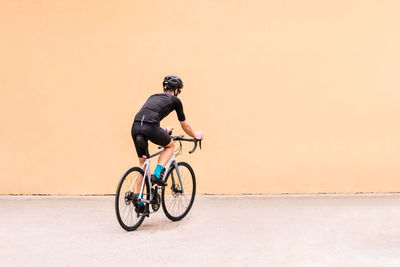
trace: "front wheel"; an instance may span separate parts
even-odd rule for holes
[[[190,210],[193,204],[195,198],[196,188],[196,184],[195,175],[193,170],[189,164],[184,162],[179,162],[178,165],[181,181],[180,182],[176,168],[173,165],[168,172],[165,180],[168,184],[168,186],[164,187],[161,192],[162,203],[162,207],[166,216],[172,221],[176,221],[180,220],[186,216]]]
[[[148,180],[143,178],[144,174],[142,169],[138,167],[133,167],[126,172],[121,179],[118,185],[115,198],[115,207],[117,219],[122,228],[128,231],[133,231],[141,225],[149,211],[149,204],[145,203],[140,203],[139,199],[150,200],[150,189],[149,185]],[[143,192],[144,193],[140,194],[142,186],[143,188]]]

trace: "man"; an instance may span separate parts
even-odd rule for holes
[[[183,130],[190,136],[197,139],[202,140],[203,136],[202,131],[194,132],[186,120],[183,110],[182,102],[180,100],[177,96],[180,94],[183,87],[183,83],[179,77],[170,75],[165,77],[163,83],[164,93],[156,94],[150,96],[139,112],[136,114],[132,128],[131,133],[139,159],[140,166],[143,166],[145,159],[149,156],[148,149],[148,140],[165,148],[164,149],[158,159],[158,163],[151,178],[151,183],[163,186],[167,185],[162,179],[165,171],[164,167],[168,162],[174,152],[174,142],[170,135],[172,132],[173,128],[171,127],[165,129],[160,127],[160,121],[170,113],[175,110]]]

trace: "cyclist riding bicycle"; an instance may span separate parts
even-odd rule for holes
[[[190,136],[199,140],[203,139],[202,131],[194,132],[186,120],[183,110],[182,101],[177,97],[181,92],[182,87],[183,89],[183,84],[180,78],[176,76],[169,75],[164,78],[163,85],[164,93],[156,94],[150,96],[144,105],[136,115],[132,126],[131,133],[139,159],[140,166],[142,166],[149,155],[148,148],[148,140],[155,144],[162,146],[164,149],[158,159],[158,163],[151,178],[151,183],[163,186],[168,185],[162,180],[166,165],[174,152],[174,142],[170,135],[173,129],[172,127],[164,128],[160,128],[160,121],[170,113],[175,110],[183,130]]]

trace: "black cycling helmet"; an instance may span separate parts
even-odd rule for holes
[[[163,87],[165,91],[169,91],[177,89],[179,94],[181,90],[179,89],[183,88],[183,83],[181,79],[179,77],[171,75],[169,75],[165,77],[163,83]]]

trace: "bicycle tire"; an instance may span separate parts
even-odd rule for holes
[[[174,192],[174,184],[172,180],[174,179],[177,184],[180,185],[178,177],[174,165],[168,172],[165,180],[168,184],[168,186],[163,188],[161,192],[162,203],[162,207],[165,214],[170,220],[174,221],[178,221],[182,219],[187,215],[191,208],[193,204],[195,198],[196,188],[196,181],[194,172],[192,168],[188,163],[184,162],[179,162],[178,165],[179,171],[181,175],[182,183],[184,187],[184,194]],[[178,212],[176,215],[172,210],[178,202],[177,198],[181,199],[178,201],[182,204],[181,198],[185,200],[184,201],[187,205],[182,212]],[[189,201],[185,196],[185,193],[189,192],[190,197]],[[169,203],[169,198],[171,198],[174,203],[172,204]],[[175,176],[173,179],[174,174],[175,172]],[[188,171],[183,171],[186,169]]]
[[[127,196],[125,191],[120,192],[124,184],[130,175],[135,173],[139,173],[144,177],[144,173],[142,169],[138,167],[132,167],[123,175],[117,187],[115,198],[115,206],[116,216],[118,221],[122,228],[128,231],[133,231],[137,229],[143,222],[145,218],[146,214],[142,214],[138,220],[134,224],[132,219],[132,225],[128,225],[130,220],[128,218],[128,223],[123,220],[123,216],[121,216],[121,210],[119,209],[124,209],[124,214],[129,205],[130,215],[135,215],[138,219],[138,214],[135,210],[133,203],[127,200]],[[150,196],[150,188],[148,180],[143,177],[145,180],[143,191],[144,193],[143,195],[145,199],[149,200]],[[149,211],[149,204],[145,202],[145,211]],[[128,186],[133,183],[132,178],[129,184],[128,180]],[[123,198],[123,202],[121,198],[121,192]],[[125,202],[125,207],[121,205]],[[138,192],[131,191],[135,194]],[[126,186],[124,189],[126,190]],[[135,188],[135,186],[132,187]]]

